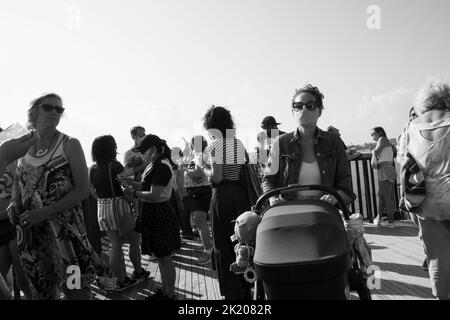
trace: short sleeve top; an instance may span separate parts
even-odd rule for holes
[[[167,159],[163,159],[161,160],[157,160],[146,167],[143,173],[141,183],[142,181],[142,191],[150,191],[152,186],[152,185],[163,186],[164,188],[159,201],[154,202],[160,202],[169,201],[171,197],[172,193],[173,185],[173,178],[172,180],[173,172],[172,167]],[[142,200],[145,202],[152,202],[150,201]]]
[[[209,163],[214,164],[222,164],[222,173],[223,181],[236,181],[240,179],[240,173],[242,165],[246,162],[245,147],[239,139],[235,138],[215,139],[207,150],[209,157]]]

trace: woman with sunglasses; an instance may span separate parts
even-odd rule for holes
[[[10,219],[15,224],[18,231],[18,244],[24,271],[36,299],[58,299],[62,288],[67,299],[87,299],[91,283],[97,274],[102,274],[107,270],[89,243],[85,228],[81,201],[89,196],[89,181],[85,157],[79,141],[58,131],[57,127],[64,111],[62,100],[58,95],[51,93],[42,96],[33,101],[28,112],[28,127],[37,131],[35,142],[24,156],[20,158],[17,165],[12,202],[9,212]],[[74,270],[80,270],[77,280],[70,276],[74,274]]]
[[[346,203],[353,201],[356,197],[351,190],[351,175],[350,166],[347,160],[344,144],[338,135],[323,131],[317,127],[317,122],[323,111],[323,95],[318,88],[309,84],[295,91],[292,103],[292,113],[298,125],[297,130],[275,138],[263,179],[263,191],[265,192],[292,184],[300,184],[305,185],[320,184],[332,187],[341,195]],[[319,191],[309,191],[291,192],[279,197],[272,197],[269,202],[273,204],[279,201],[301,199],[320,198],[334,204],[338,201],[329,194],[323,194]]]

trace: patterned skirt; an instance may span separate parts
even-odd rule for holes
[[[18,239],[19,250],[22,264],[26,277],[30,283],[33,294],[38,300],[59,299],[62,287],[71,289],[71,284],[75,288],[88,292],[91,285],[97,276],[107,276],[110,271],[90,245],[85,228],[82,209],[80,205],[73,208],[58,214],[56,218],[43,221],[31,227],[28,231],[23,233],[24,238]],[[72,274],[68,271],[77,270]]]
[[[181,243],[179,226],[175,211],[169,201],[168,202],[158,203],[141,203],[140,214],[136,222],[136,231],[142,234],[142,246],[141,250],[142,254],[153,254],[158,257],[165,257],[170,255],[181,247]]]

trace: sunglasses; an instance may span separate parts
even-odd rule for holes
[[[42,104],[38,106],[43,110],[47,112],[51,112],[54,109],[58,114],[62,114],[64,111],[66,109],[60,106],[55,106],[48,104]]]
[[[302,111],[304,108],[305,107],[310,111],[314,111],[318,109],[319,107],[316,102],[309,102],[305,103],[301,102],[292,102],[292,107],[294,111]]]

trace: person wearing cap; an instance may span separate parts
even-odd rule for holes
[[[157,289],[153,294],[145,299],[150,300],[169,300],[174,299],[174,290],[176,275],[175,265],[172,259],[172,254],[179,249],[181,245],[178,222],[175,211],[171,204],[171,199],[174,182],[170,150],[165,142],[157,136],[151,134],[145,136],[138,147],[134,148],[132,152],[138,152],[142,153],[145,161],[151,162],[145,169],[141,178],[141,182],[137,182],[130,178],[124,177],[118,178],[125,187],[124,192],[141,200],[140,214],[136,222],[136,231],[142,234],[142,244],[141,253],[149,255],[153,252],[157,258],[161,274],[161,288]]]
[[[267,116],[262,120],[261,125],[262,131],[259,132],[257,136],[258,145],[257,148],[257,155],[262,171],[264,170],[270,151],[273,140],[277,137],[285,133],[285,132],[278,129],[278,125],[282,123],[278,123],[273,116]]]

